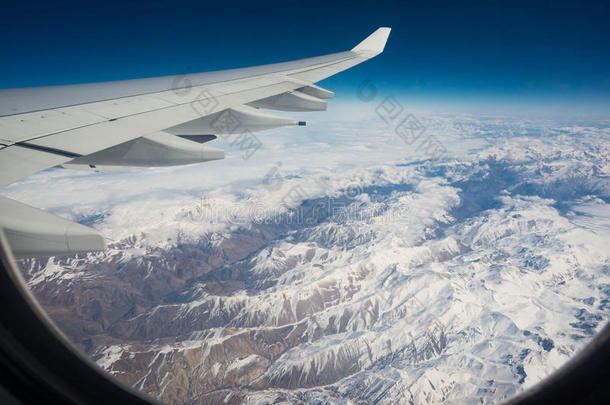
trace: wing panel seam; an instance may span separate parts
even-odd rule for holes
[[[73,158],[81,157],[82,155],[68,151],[60,149],[43,146],[38,145],[34,144],[30,144],[26,142],[19,142],[10,146],[19,146],[34,150],[63,156]]]

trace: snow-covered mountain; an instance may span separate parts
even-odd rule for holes
[[[104,369],[140,390],[173,404],[244,403],[496,403],[543,379],[577,352],[607,322],[610,297],[610,125],[606,123],[567,124],[558,122],[438,115],[419,117],[448,151],[440,158],[405,143],[381,120],[367,117],[356,123],[327,123],[297,142],[291,131],[269,135],[262,150],[251,160],[230,159],[216,166],[183,168],[90,175],[50,171],[7,189],[9,194],[98,228],[114,240],[107,252],[80,257],[22,261],[22,266],[31,287],[60,327]],[[50,178],[88,196],[76,203],[46,186]],[[110,189],[97,192],[100,182]]]

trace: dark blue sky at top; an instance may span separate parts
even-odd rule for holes
[[[395,92],[413,102],[489,105],[534,105],[558,108],[592,109],[606,113],[610,104],[610,6],[603,2],[499,2],[495,1],[357,2],[244,2],[227,1],[205,2],[103,2],[85,3],[4,1],[1,14],[0,35],[0,87],[19,87],[125,79],[241,67],[301,58],[349,49],[379,26],[391,26],[393,30],[384,55],[321,83],[343,97],[354,98],[358,84],[374,72],[375,85],[387,92]]]

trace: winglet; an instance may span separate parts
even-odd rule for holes
[[[369,54],[374,54],[376,55],[382,53],[392,28],[386,27],[379,28],[356,46],[351,50],[353,52]]]

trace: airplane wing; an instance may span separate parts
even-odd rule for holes
[[[4,187],[41,170],[55,166],[97,168],[124,166],[133,167],[168,166],[202,162],[224,158],[224,151],[203,144],[219,135],[230,134],[240,136],[252,132],[287,125],[301,125],[305,123],[260,110],[267,109],[286,111],[318,111],[326,109],[326,99],[333,97],[333,93],[313,84],[382,53],[391,28],[380,28],[349,51],[282,63],[214,72],[89,84],[0,90],[0,187]],[[0,196],[0,224],[16,257],[50,256],[105,249],[105,240],[97,231],[7,198]]]

